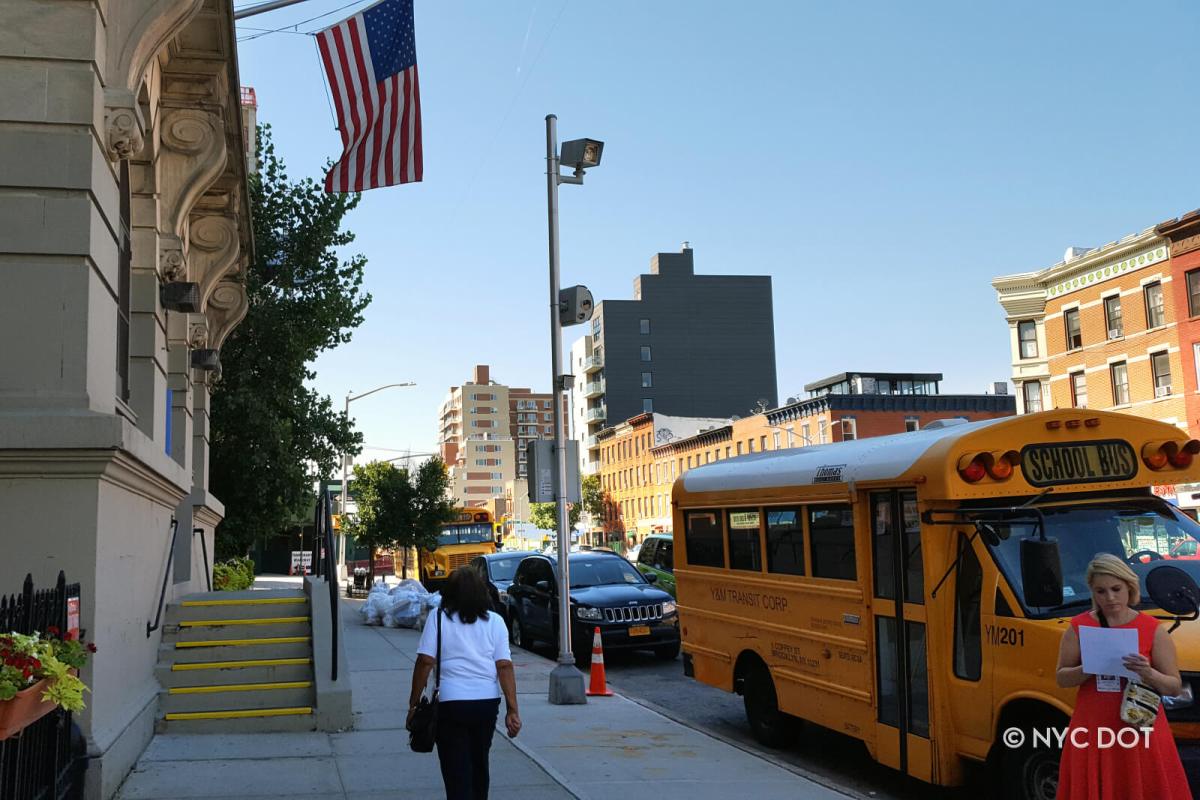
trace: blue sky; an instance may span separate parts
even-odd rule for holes
[[[367,192],[346,223],[359,237],[349,250],[367,255],[366,286],[375,297],[352,341],[318,359],[316,387],[336,399],[389,382],[417,381],[416,388],[389,390],[351,405],[368,446],[431,452],[436,446],[435,416],[448,387],[466,381],[474,363],[489,363],[497,381],[545,391],[549,385],[544,116],[558,114],[560,139],[590,137],[605,140],[604,160],[583,186],[560,189],[563,284],[587,284],[597,299],[625,299],[654,254],[692,242],[697,272],[772,275],[780,399],[801,393],[803,384],[848,369],[944,372],[943,391],[979,392],[1010,375],[1007,329],[989,282],[994,276],[1048,267],[1070,246],[1099,246],[1200,206],[1200,164],[1194,157],[1200,112],[1186,91],[1200,10],[1188,2],[823,3],[809,2],[465,2],[416,0],[416,36],[424,125],[424,182]],[[340,0],[313,0],[245,20],[239,28],[241,81],[257,88],[260,121],[273,125],[275,142],[292,176],[319,176],[341,150],[313,38],[287,33],[245,38],[335,10]],[[361,2],[299,29],[310,32],[367,6]],[[567,344],[583,329],[564,330]]]

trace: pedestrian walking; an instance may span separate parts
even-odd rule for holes
[[[1139,692],[1143,686],[1160,695],[1175,696],[1182,690],[1174,643],[1158,620],[1131,607],[1140,602],[1139,578],[1124,560],[1111,554],[1100,554],[1089,563],[1085,577],[1092,594],[1092,610],[1072,618],[1062,638],[1056,676],[1059,687],[1079,687],[1074,713],[1064,740],[1057,795],[1060,800],[1098,800],[1105,797],[1126,800],[1190,800],[1188,782],[1163,710],[1152,694]],[[1123,657],[1124,667],[1139,676],[1131,692],[1128,679],[1115,676],[1091,675],[1083,672],[1079,628],[1084,627],[1132,628],[1137,631],[1138,651]],[[1145,716],[1135,726],[1123,720],[1123,705],[1126,717]],[[1140,704],[1137,695],[1151,700],[1141,708],[1129,708]]]
[[[422,633],[411,688],[408,721],[412,719],[438,655],[438,619],[441,623],[440,698],[437,711],[436,744],[447,800],[487,800],[489,788],[489,753],[502,694],[506,704],[505,723],[509,738],[517,736],[521,728],[514,673],[506,627],[500,614],[490,611],[491,603],[485,582],[475,570],[462,566],[453,572],[442,590],[441,610],[429,617]]]

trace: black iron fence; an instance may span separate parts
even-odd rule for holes
[[[0,742],[0,798],[7,800],[65,800],[82,796],[83,774],[86,769],[86,744],[70,713],[59,708],[24,729],[13,737]],[[74,599],[75,613],[78,613],[79,584],[67,584],[64,573],[60,572],[55,588],[35,591],[32,576],[27,574],[21,593],[12,595],[0,595],[0,634],[15,632],[25,634],[44,631],[53,626],[64,632],[68,631],[68,599]]]

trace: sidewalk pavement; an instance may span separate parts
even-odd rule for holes
[[[444,796],[436,754],[411,753],[403,725],[419,633],[412,630],[363,626],[356,610],[362,601],[342,600],[342,614],[352,682],[355,725],[353,731],[230,735],[159,735],[154,739],[119,792],[118,800],[255,800],[285,796],[299,800],[438,798]],[[583,706],[552,706],[547,699],[551,661],[518,649],[514,654],[523,730],[517,740],[497,731],[491,753],[491,799],[496,800],[623,800],[649,792],[702,800],[743,796],[764,800],[841,800],[844,795],[672,720],[624,697],[592,698]]]

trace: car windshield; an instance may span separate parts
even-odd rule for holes
[[[493,541],[493,529],[491,523],[477,523],[475,524],[468,524],[447,526],[442,529],[438,537],[438,546],[474,543],[484,543]]]
[[[1142,608],[1154,608],[1146,593],[1145,576],[1152,569],[1166,562],[1182,568],[1195,578],[1200,577],[1200,561],[1195,556],[1200,538],[1200,525],[1159,498],[1147,498],[1063,506],[1040,507],[1046,522],[1046,536],[1058,540],[1063,579],[1063,604],[1057,607],[1040,609],[1044,615],[1053,615],[1090,604],[1091,596],[1085,577],[1088,563],[1099,553],[1112,553],[1126,560],[1141,580]],[[1023,598],[1019,540],[1036,536],[1036,525],[1031,519],[988,523],[1002,536],[1009,536],[991,549],[1019,598]]]
[[[596,586],[619,584],[641,584],[646,582],[640,572],[622,558],[607,558],[571,559],[570,564],[571,588],[586,588]]]
[[[488,559],[489,573],[493,581],[510,581],[513,579],[516,569],[527,554],[509,556],[491,559]]]

